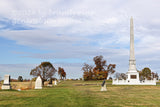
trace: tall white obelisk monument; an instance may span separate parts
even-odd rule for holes
[[[130,23],[130,54],[129,65],[129,69],[127,73],[128,77],[128,81],[131,82],[139,82],[139,74],[136,69],[136,63],[134,51],[134,30],[133,19],[131,16]]]
[[[133,19],[131,16],[130,23],[130,53],[129,66],[129,72],[135,72],[136,71],[137,73],[136,68],[136,63],[134,51],[134,30],[133,23]]]
[[[115,85],[156,85],[156,81],[155,77],[153,80],[146,80],[140,81],[139,78],[139,73],[136,69],[136,63],[134,49],[134,30],[133,19],[131,16],[130,23],[130,51],[129,64],[129,68],[127,74],[126,72],[127,78],[125,81],[124,79],[120,80],[117,78],[118,79],[113,79],[112,84]]]

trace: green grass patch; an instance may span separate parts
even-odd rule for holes
[[[105,82],[107,83],[107,91],[105,92],[101,92],[100,90],[102,81],[62,81],[62,82],[57,85],[58,86],[49,87],[45,87],[41,90],[25,90],[21,91],[11,90],[0,90],[0,107],[106,107],[113,106],[118,107],[116,106],[122,107],[127,106],[138,106],[142,107],[151,106],[160,106],[160,85],[154,86],[121,86],[111,85],[110,81]]]

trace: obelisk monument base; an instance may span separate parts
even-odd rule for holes
[[[136,72],[127,72],[126,74],[128,78],[127,79],[128,83],[132,84],[136,84],[140,82],[139,77],[139,72],[135,71]]]

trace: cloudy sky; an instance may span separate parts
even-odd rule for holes
[[[160,16],[159,12],[160,8],[160,0],[44,0],[0,0],[0,75],[3,79],[4,74],[10,74],[12,78],[17,78],[21,75],[25,78],[32,78],[29,75],[30,70],[38,65],[43,61],[50,61],[57,68],[59,66],[64,68],[67,73],[67,78],[77,78],[82,77],[83,72],[81,69],[84,62],[93,65],[93,57],[102,54],[107,61],[107,64],[112,63],[116,64],[116,72],[128,72],[129,54],[129,43],[130,31],[129,27],[130,21],[130,17],[133,16],[134,21],[135,43],[135,50],[136,64],[138,71],[148,66],[154,72],[160,73]]]

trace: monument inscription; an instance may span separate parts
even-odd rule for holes
[[[131,79],[136,79],[137,77],[137,75],[131,75]]]

